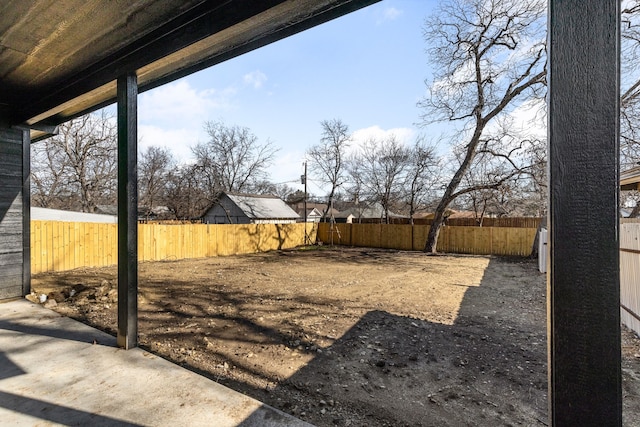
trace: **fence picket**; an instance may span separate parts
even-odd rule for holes
[[[139,261],[154,261],[249,253],[304,245],[304,224],[218,225],[196,224],[138,224],[139,238],[138,253]],[[117,263],[117,224],[76,223],[51,221],[32,221],[32,243],[31,260],[33,273],[84,267],[112,265]],[[370,247],[382,247],[405,250],[422,250],[429,229],[428,225],[344,224],[335,224],[332,231],[329,224],[323,223],[312,226],[308,225],[310,241],[315,242],[317,234],[319,240],[329,243],[333,237],[334,244]],[[438,251],[477,254],[492,254],[529,256],[536,229],[509,227],[470,227],[444,226],[441,232],[438,247]]]
[[[138,261],[156,261],[258,252],[268,250],[291,248],[304,245],[305,224],[224,225],[189,224],[138,224]],[[97,267],[117,264],[117,224],[79,223],[52,221],[40,221],[34,220],[31,224],[31,265],[33,274],[50,271],[59,271],[82,267]],[[317,226],[308,225],[308,232],[312,243],[316,240]]]
[[[624,222],[620,227],[620,291],[621,319],[624,324],[638,334],[640,334],[640,229],[640,223]]]
[[[532,249],[533,241],[537,232],[537,228],[509,227],[486,227],[444,226],[441,230],[438,241],[437,250],[443,252],[484,255],[530,256]],[[318,239],[326,244],[330,244],[332,233],[334,243],[359,247],[366,247],[387,248],[405,250],[423,250],[430,227],[425,225],[359,223],[347,224],[333,224],[333,233],[330,224],[320,223],[318,231]],[[337,236],[348,236],[348,239],[341,239]]]

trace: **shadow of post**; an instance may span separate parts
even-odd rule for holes
[[[16,394],[0,391],[0,408],[4,408],[10,411],[23,414],[43,420],[64,425],[68,425],[130,427],[137,427],[141,425],[94,413],[84,411],[33,398],[22,396]]]

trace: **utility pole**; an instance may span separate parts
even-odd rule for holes
[[[304,197],[303,202],[304,216],[305,238],[305,245],[308,244],[307,233],[307,162],[305,159],[304,164],[304,176],[303,174],[301,178],[302,180],[302,184],[304,184]]]

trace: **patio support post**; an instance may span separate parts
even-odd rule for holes
[[[549,167],[549,252],[547,290],[547,312],[549,379],[549,416],[551,426],[622,426],[620,315],[619,296],[618,188],[619,182],[619,76],[620,0],[549,0],[549,95],[548,99]]]
[[[137,224],[137,210],[138,202],[137,179],[137,78],[135,73],[129,73],[117,79],[118,163],[118,323],[117,342],[118,346],[127,349],[137,347],[137,329],[138,307],[137,303],[138,283],[138,262],[137,247],[138,243]]]
[[[23,209],[22,216],[23,258],[22,291],[22,296],[28,295],[31,291],[31,252],[30,248],[31,229],[30,224],[31,218],[30,213],[31,203],[30,190],[31,192],[30,179],[31,168],[30,151],[31,140],[29,131],[25,129],[22,132],[22,205]]]
[[[0,107],[0,273],[0,300],[20,297],[28,293],[30,272],[29,231],[29,203],[28,182],[24,180],[29,160],[24,152],[27,148],[28,131],[19,127],[12,127]]]

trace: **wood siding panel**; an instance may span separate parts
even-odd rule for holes
[[[0,263],[0,299],[22,296],[23,276],[23,250],[25,243],[23,229],[24,225],[23,220],[23,132],[15,129],[0,128]]]

